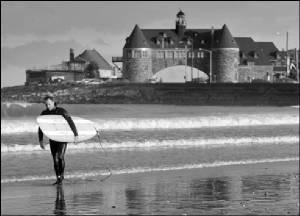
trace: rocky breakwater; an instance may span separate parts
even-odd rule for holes
[[[1,88],[1,102],[23,102],[38,103],[42,102],[44,96],[49,93],[53,94],[59,103],[70,104],[97,104],[101,103],[112,104],[132,103],[133,104],[175,104],[198,105],[243,105],[247,106],[266,105],[276,106],[299,105],[299,84],[281,83],[282,84],[260,83],[231,83],[199,84],[194,83],[186,84],[155,84],[143,83],[119,84],[117,83],[89,85],[72,83],[72,84],[51,85],[37,86],[21,86]]]
[[[130,85],[106,84],[96,85],[74,84],[63,84],[59,85],[54,85],[32,86],[19,86],[3,88],[1,90],[1,102],[21,102],[40,103],[47,94],[51,94],[55,97],[57,101],[61,103],[73,104],[80,103],[78,104],[93,103],[129,103],[142,101],[143,95],[140,88],[134,88]]]

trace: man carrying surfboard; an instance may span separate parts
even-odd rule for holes
[[[54,163],[54,169],[56,174],[57,180],[54,184],[61,184],[64,178],[64,174],[65,162],[64,157],[67,145],[67,143],[65,142],[58,142],[50,139],[50,148]],[[75,125],[71,117],[65,109],[56,106],[56,102],[54,102],[54,100],[53,96],[49,95],[48,95],[44,98],[44,102],[46,106],[46,109],[42,111],[41,115],[61,115],[65,118],[74,134],[74,142],[77,142],[78,137],[78,133]],[[46,149],[45,148],[43,141],[43,133],[41,129],[39,127],[38,132],[38,134],[40,146],[42,149]]]

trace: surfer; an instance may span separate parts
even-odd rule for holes
[[[54,168],[56,175],[57,181],[53,184],[61,184],[64,178],[64,174],[65,162],[64,157],[67,146],[67,142],[58,142],[50,139],[50,148],[54,163]],[[72,119],[66,110],[62,108],[57,106],[56,102],[54,100],[53,96],[49,95],[48,95],[44,98],[44,102],[46,106],[46,109],[42,111],[41,115],[62,115],[66,120],[70,126],[74,134],[74,142],[77,142],[78,137],[78,133],[75,125]],[[41,129],[39,127],[38,132],[38,134],[40,146],[42,149],[46,149],[45,148],[43,141],[43,133]]]

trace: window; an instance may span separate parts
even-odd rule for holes
[[[132,58],[132,51],[130,50],[127,51],[127,56],[128,58]]]
[[[180,52],[176,51],[174,53],[174,58],[178,58],[179,57],[179,53]]]
[[[141,58],[141,50],[135,50],[134,53],[134,57],[137,58]]]
[[[200,58],[204,58],[204,52],[200,52]]]
[[[148,52],[146,51],[142,51],[142,56],[143,58],[147,58],[148,56]]]
[[[158,51],[157,54],[157,58],[164,58],[164,51]]]
[[[242,51],[240,51],[240,58],[246,58],[246,54]]]
[[[248,61],[247,64],[249,66],[254,66],[254,62],[250,61]]]
[[[173,58],[173,52],[171,51],[167,51],[166,54],[166,58]]]

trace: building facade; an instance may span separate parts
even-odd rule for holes
[[[91,50],[86,50],[76,57],[75,57],[73,49],[70,48],[69,61],[65,61],[60,64],[51,66],[46,68],[32,69],[26,70],[26,80],[25,85],[43,83],[68,82],[80,81],[85,78],[107,79],[112,78],[117,78],[115,74],[115,70],[113,68],[95,49]]]
[[[256,78],[267,77],[264,79],[269,79],[268,76],[273,77],[273,67],[272,60],[276,59],[273,53],[278,51],[272,42],[254,42],[250,37],[248,41],[241,38],[233,37],[229,29],[225,23],[221,29],[188,29],[184,13],[180,11],[176,14],[175,29],[141,29],[137,24],[127,39],[124,46],[122,59],[123,65],[123,77],[132,82],[146,82],[150,80],[166,68],[177,66],[187,66],[192,69],[187,71],[182,71],[182,82],[196,81],[200,79],[192,70],[204,72],[208,78],[207,82],[247,82]],[[249,46],[246,44],[249,40],[253,43]],[[187,73],[190,73],[189,79],[187,79]]]

